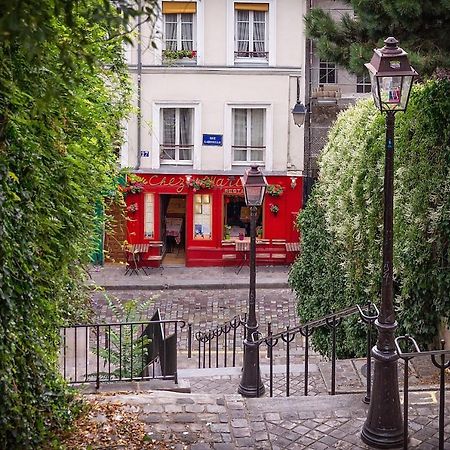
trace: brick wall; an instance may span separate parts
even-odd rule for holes
[[[126,239],[126,220],[123,214],[123,209],[116,204],[110,203],[106,208],[106,213],[109,217],[109,223],[107,227],[105,239],[105,262],[125,262],[125,256],[122,247],[123,243]]]

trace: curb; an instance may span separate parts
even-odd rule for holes
[[[135,284],[131,285],[129,284],[123,285],[119,284],[98,286],[100,285],[90,285],[90,288],[94,290],[99,287],[107,291],[112,291],[121,290],[125,291],[130,290],[207,290],[249,289],[249,283],[231,283],[219,282],[193,283],[189,282],[187,283],[177,283],[171,284],[167,283],[163,284]],[[285,281],[274,281],[272,282],[266,282],[256,283],[256,287],[260,289],[267,289],[290,288],[289,284]]]

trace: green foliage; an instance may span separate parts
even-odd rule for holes
[[[99,349],[99,355],[103,359],[105,367],[112,367],[111,373],[107,372],[102,372],[100,377],[107,378],[110,376],[114,378],[128,378],[140,376],[145,366],[147,358],[149,345],[151,344],[151,340],[146,336],[140,336],[143,329],[140,325],[125,325],[120,331],[118,327],[111,326],[105,330],[108,334],[108,347]],[[124,302],[115,301],[106,296],[105,297],[109,308],[112,312],[116,323],[128,323],[137,322],[142,320],[142,315],[147,313],[149,306],[153,303],[153,299],[143,302],[135,299]],[[96,376],[96,374],[91,374],[90,377]]]
[[[71,396],[59,375],[58,365],[59,325],[78,320],[83,299],[81,286],[93,244],[95,205],[103,203],[103,193],[108,191],[116,178],[117,150],[122,139],[120,125],[128,110],[129,86],[122,54],[122,39],[113,39],[126,31],[124,25],[131,13],[116,11],[114,3],[97,0],[67,1],[25,1],[1,1],[0,37],[0,321],[0,449],[39,448],[44,441],[48,447],[54,429],[68,425],[72,418]],[[133,2],[118,0],[116,6],[125,6]]]
[[[382,259],[381,255],[383,214],[382,203],[384,168],[385,118],[375,110],[371,100],[365,100],[339,115],[329,135],[329,140],[320,158],[320,178],[315,187],[314,194],[297,220],[302,234],[302,250],[290,273],[290,282],[297,294],[299,314],[303,322],[355,304],[379,303]],[[396,114],[395,143],[394,261],[394,289],[399,333],[407,332],[417,337],[423,345],[435,339],[440,319],[448,320],[450,316],[450,270],[448,256],[450,229],[450,81],[441,80],[414,87],[407,113]],[[355,325],[350,324],[342,332],[341,356],[363,348],[357,338],[360,333]],[[327,353],[328,346],[323,338],[316,338],[316,345],[321,352]]]
[[[343,14],[336,22],[331,14],[319,8],[313,8],[305,17],[307,33],[314,41],[321,58],[338,63],[352,72],[360,74],[365,70],[364,64],[370,60],[374,48],[383,46],[383,40],[389,36],[394,36],[400,41],[400,45],[408,52],[413,65],[419,72],[423,76],[431,75],[437,67],[450,68],[450,43],[448,37],[448,24],[450,20],[450,8],[448,0],[424,0],[420,1],[402,0],[347,0],[346,3],[355,11],[355,15]]]

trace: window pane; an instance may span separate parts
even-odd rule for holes
[[[235,148],[234,151],[234,161],[239,162],[243,162],[247,161],[247,150],[245,149],[239,149]]]
[[[234,109],[234,141],[233,145],[238,146],[247,146],[247,109]]]
[[[333,84],[336,83],[336,67],[335,63],[321,61],[319,67],[319,83],[329,84]]]
[[[166,108],[162,110],[163,116],[163,145],[171,144],[175,144],[175,108]]]
[[[211,194],[194,194],[194,239],[211,239],[212,233],[212,213]]]
[[[261,147],[264,146],[264,131],[265,113],[265,109],[251,109],[251,146]]]
[[[154,193],[146,193],[144,199],[144,218],[145,222],[144,225],[144,236],[150,238],[154,237]]]
[[[179,113],[180,127],[180,137],[179,141],[180,145],[192,145],[192,124],[193,110],[189,108],[181,108]]]
[[[250,158],[251,156],[251,161],[264,161],[264,149],[253,149],[252,148]]]
[[[236,31],[236,50],[239,52],[245,52],[245,53],[249,52],[249,11],[237,11],[236,20],[237,18]],[[243,54],[242,56],[247,56]]]
[[[192,24],[193,22],[193,14],[181,14],[181,21],[184,25],[184,23],[188,23]]]
[[[165,22],[165,48],[168,50],[177,50],[177,14],[167,14],[164,16]]]

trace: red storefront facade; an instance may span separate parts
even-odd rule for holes
[[[164,264],[167,256],[171,254],[178,262],[187,266],[208,266],[235,265],[247,256],[239,252],[239,242],[249,242],[249,211],[245,204],[240,176],[214,175],[148,174],[137,174],[142,180],[140,192],[134,193],[128,192],[126,197],[127,209],[127,240],[129,244],[150,244],[147,252],[141,258],[141,265],[154,266]],[[297,255],[291,251],[289,243],[298,243],[299,235],[294,225],[297,214],[301,208],[303,183],[302,177],[280,176],[267,176],[268,185],[274,187],[272,196],[268,191],[258,216],[257,264],[287,264],[292,262]]]

